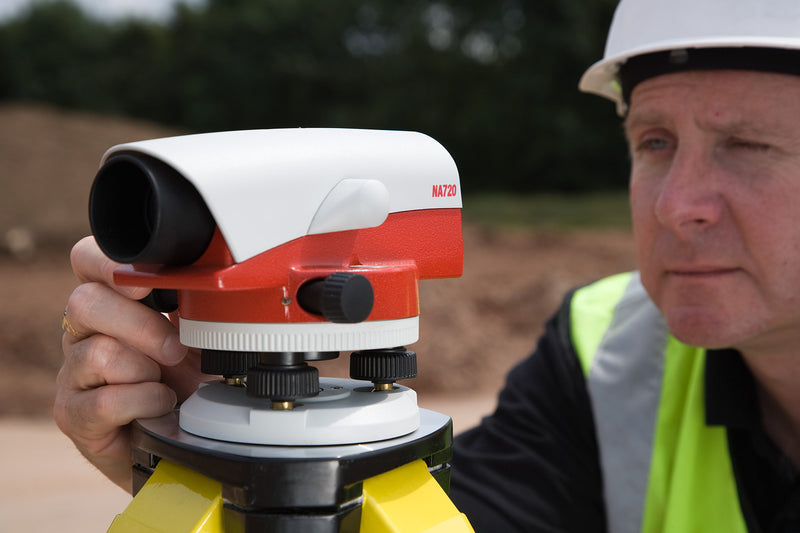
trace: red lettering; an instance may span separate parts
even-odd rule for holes
[[[443,197],[453,197],[457,196],[457,184],[442,184],[438,185],[432,185],[432,197],[436,198]]]

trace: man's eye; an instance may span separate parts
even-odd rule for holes
[[[762,143],[738,139],[732,139],[728,141],[729,147],[733,148],[746,150],[748,151],[761,152],[769,150],[769,145]]]
[[[669,143],[666,139],[660,138],[649,138],[640,143],[638,147],[637,146],[637,151],[650,151],[650,152],[663,150],[669,147]]]

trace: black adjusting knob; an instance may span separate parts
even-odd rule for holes
[[[328,320],[335,323],[356,323],[364,321],[371,313],[374,302],[374,292],[371,284],[365,276],[359,274],[347,272],[336,272],[323,279],[311,280],[300,287],[297,294],[298,304],[307,312],[324,316]]]
[[[261,354],[257,352],[227,351],[219,350],[201,349],[201,372],[212,375],[235,376],[246,376],[249,369],[257,365],[260,361]]]
[[[247,395],[252,397],[267,398],[273,401],[293,401],[299,398],[314,396],[319,393],[319,375],[317,369],[302,362],[301,364],[285,366],[281,365],[270,365],[260,364],[248,370],[247,375]]]
[[[350,357],[350,377],[354,379],[367,380],[376,383],[391,383],[399,380],[415,378],[417,374],[416,353],[401,347],[389,349],[368,350],[353,352]]]
[[[170,313],[176,311],[178,308],[178,295],[177,290],[171,289],[154,289],[146,296],[138,301],[157,311],[163,313]]]

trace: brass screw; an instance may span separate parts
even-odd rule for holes
[[[292,410],[294,407],[294,401],[272,401],[272,410]]]
[[[374,392],[383,391],[389,391],[393,390],[394,386],[395,385],[391,382],[387,383],[373,383],[374,386],[373,389]]]
[[[225,384],[227,385],[239,387],[245,387],[246,385],[245,378],[242,376],[237,376],[233,377],[226,377],[224,380]]]

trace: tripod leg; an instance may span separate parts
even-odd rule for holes
[[[161,460],[153,473],[123,513],[117,516],[109,529],[109,533],[221,533],[225,532],[221,484],[186,468]],[[465,516],[457,510],[437,481],[433,478],[422,460],[417,460],[363,481],[363,499],[360,529],[362,533],[474,533]]]
[[[423,461],[417,460],[390,471],[365,480],[363,484],[363,492],[364,500],[362,510],[361,533],[469,533],[474,532],[465,515],[460,513],[436,480],[432,477]]]
[[[223,503],[220,484],[202,475],[164,460],[157,465],[152,475],[123,512],[115,518],[108,531],[110,533],[155,533],[159,532],[212,533],[219,533],[223,531]]]

